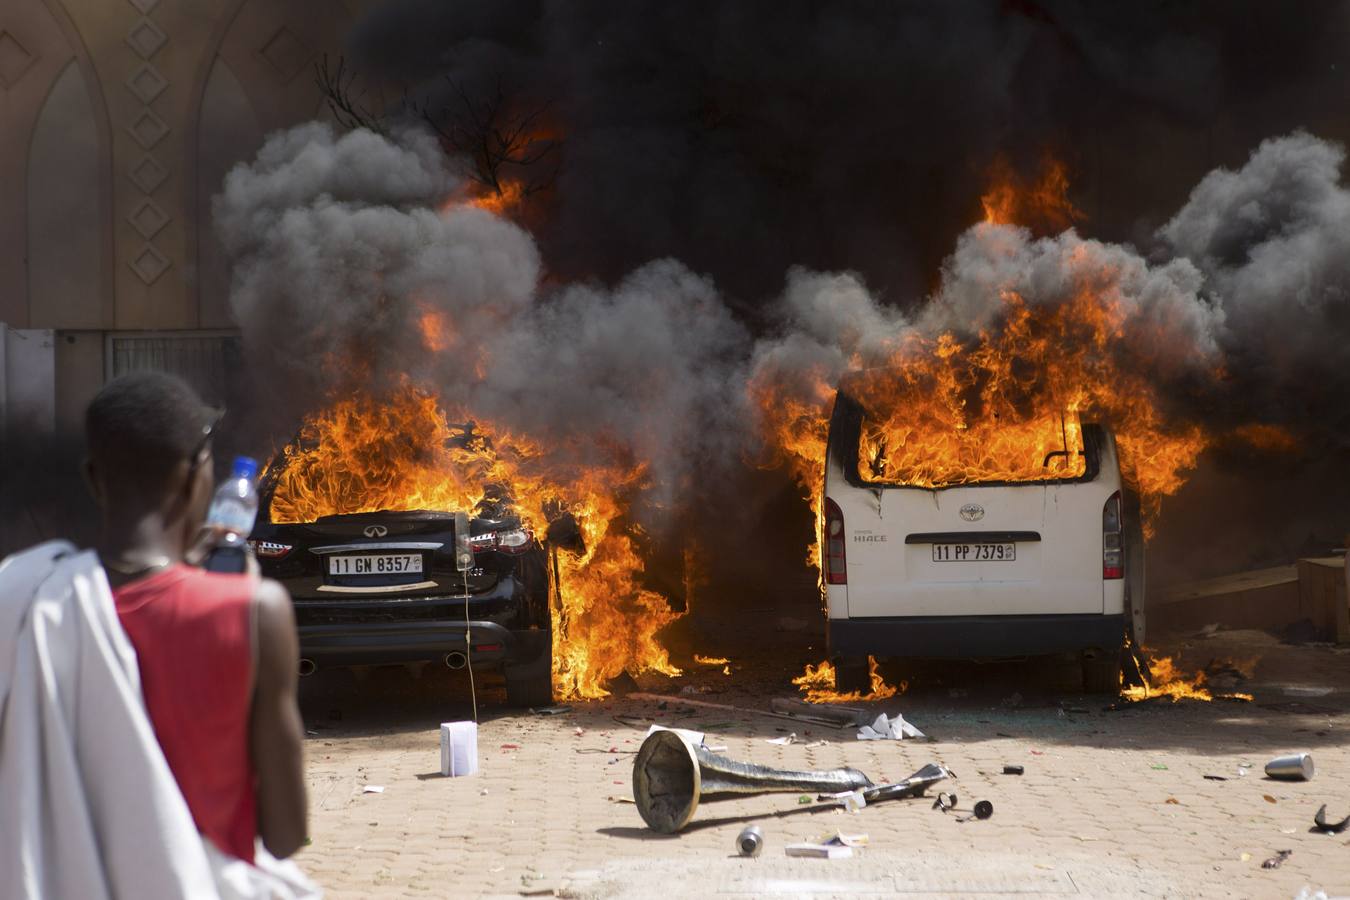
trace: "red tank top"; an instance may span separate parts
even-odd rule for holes
[[[254,679],[252,627],[253,582],[248,576],[211,573],[179,564],[113,591],[119,618],[136,651],[147,710],[159,742],[200,832],[221,850],[252,863],[256,833],[255,776],[250,753],[250,717]]]

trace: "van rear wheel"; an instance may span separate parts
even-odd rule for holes
[[[832,661],[835,668],[835,677],[836,691],[843,693],[850,693],[857,692],[865,695],[869,693],[871,688],[871,682],[868,662],[865,657],[837,657]]]
[[[1101,650],[1085,651],[1082,656],[1082,676],[1084,692],[1092,694],[1119,694],[1121,687],[1121,652],[1119,648],[1111,650]]]

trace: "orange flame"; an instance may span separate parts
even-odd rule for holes
[[[981,199],[985,223],[991,224],[1017,224],[1026,225],[1039,231],[1056,232],[1065,230],[1086,216],[1068,199],[1069,180],[1064,165],[1057,160],[1047,159],[1043,162],[1040,178],[1029,186],[1019,177],[1005,158],[997,157],[991,167],[991,186]]]
[[[1104,423],[1115,433],[1123,476],[1139,492],[1146,536],[1152,534],[1163,497],[1176,493],[1212,438],[1197,425],[1168,419],[1159,389],[1146,377],[1116,363],[1127,312],[1115,296],[1085,278],[1071,300],[1060,305],[1032,304],[1012,290],[1002,293],[998,330],[985,330],[967,342],[948,332],[930,339],[915,332],[897,340],[881,366],[858,373],[849,390],[864,408],[865,420],[859,446],[858,470],[864,480],[936,487],[983,481],[1030,481],[1075,477],[1084,473],[1083,424]],[[823,517],[823,477],[829,410],[836,393],[824,369],[806,374],[806,382],[787,386],[763,377],[751,381],[750,396],[760,413],[774,464],[786,467],[811,505],[817,526],[806,556],[819,573],[817,548]],[[1068,200],[1064,167],[1051,161],[1036,184],[1027,190],[1006,167],[983,203],[988,228],[1024,217],[1063,226],[1083,216]],[[856,371],[868,363],[856,354],[849,362]]]
[[[836,689],[836,669],[828,660],[814,666],[807,664],[803,674],[792,680],[805,696],[808,703],[835,703],[885,700],[907,690],[907,684],[903,681],[898,687],[887,684],[879,672],[876,659],[869,655],[868,662],[871,685],[869,693],[865,695],[860,692],[839,693]]]
[[[426,347],[429,351],[437,353],[447,351],[455,341],[455,333],[451,326],[449,319],[443,312],[426,308],[418,319],[417,326]]]
[[[640,586],[643,563],[621,521],[626,509],[624,497],[645,476],[642,467],[617,462],[584,466],[561,463],[528,438],[472,419],[462,409],[450,418],[434,396],[406,385],[385,397],[358,396],[338,401],[306,420],[298,439],[286,449],[285,467],[279,472],[270,514],[274,523],[310,522],[322,516],[386,510],[473,510],[494,490],[506,492],[526,524],[538,533],[562,510],[570,511],[579,523],[587,546],[584,555],[558,553],[560,592],[553,606],[554,684],[557,695],[567,698],[605,697],[604,683],[624,671],[680,674],[657,639],[657,632],[679,616],[662,596]]]
[[[1124,687],[1121,692],[1121,697],[1132,702],[1161,698],[1167,698],[1174,702],[1185,700],[1212,702],[1215,696],[1208,684],[1208,678],[1204,670],[1191,675],[1186,675],[1172,657],[1157,657],[1148,659],[1149,676],[1147,685]],[[1245,676],[1249,676],[1255,664],[1255,659],[1229,663],[1233,668]],[[1252,695],[1245,693],[1220,693],[1219,698],[1252,701]]]
[[[468,203],[501,216],[511,218],[518,212],[526,196],[524,183],[513,180],[506,180],[502,182],[500,192],[485,188]]]

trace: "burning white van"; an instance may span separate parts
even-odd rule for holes
[[[825,476],[821,563],[827,598],[829,654],[836,668],[838,690],[866,690],[868,657],[991,658],[1066,653],[1080,654],[1087,691],[1117,691],[1126,629],[1137,643],[1143,636],[1143,541],[1138,500],[1123,480],[1113,433],[1064,414],[1006,424],[983,422],[979,428],[935,426],[877,400],[895,393],[868,389],[885,372],[870,370],[849,375],[841,382],[830,424]]]

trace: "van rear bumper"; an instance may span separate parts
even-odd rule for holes
[[[1079,651],[1090,648],[1110,649],[1122,646],[1125,624],[1123,615],[1071,614],[1049,615],[891,617],[827,619],[827,638],[830,657],[871,655],[928,658],[961,658],[1023,656]]]

